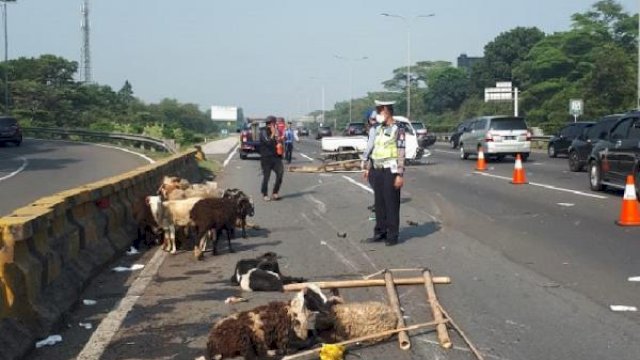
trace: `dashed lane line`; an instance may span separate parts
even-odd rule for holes
[[[301,154],[299,155],[309,160],[313,161],[314,159],[302,153],[298,153]]]
[[[603,200],[608,198],[601,195],[586,193],[581,191],[570,189],[562,188],[551,185],[533,182],[529,182],[528,185],[540,187],[551,190],[571,193],[575,195],[599,199]],[[479,175],[510,181],[513,180],[508,177],[497,175],[474,171],[473,173]]]
[[[373,193],[373,189],[365,185],[360,183],[353,179],[347,176],[343,175],[342,177],[353,184],[369,192],[369,193]]]
[[[2,177],[0,177],[0,181],[2,181],[6,180],[15,176],[21,172],[27,167],[29,162],[28,161],[26,158],[19,156],[21,157],[17,157],[22,161],[22,165],[16,170]]]
[[[240,144],[236,145],[225,160],[223,164],[223,167],[226,167],[232,158],[235,154],[239,146],[239,145]]]

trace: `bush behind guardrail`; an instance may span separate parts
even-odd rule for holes
[[[90,279],[119,254],[123,252],[137,235],[131,211],[133,202],[155,192],[164,175],[174,174],[199,181],[199,171],[192,151],[162,160],[155,164],[147,165],[121,175],[42,198],[0,219],[0,359],[13,359],[21,357],[32,348],[36,339],[46,337],[64,313],[69,311]]]

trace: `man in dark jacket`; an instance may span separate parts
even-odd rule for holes
[[[266,127],[260,131],[260,144],[261,166],[263,174],[263,179],[261,188],[261,192],[265,201],[273,200],[277,200],[280,198],[278,193],[282,182],[284,169],[281,156],[277,154],[276,149],[278,139],[276,127],[276,118],[272,116],[268,116],[266,120]],[[276,173],[276,178],[271,198],[268,194],[268,185],[272,170]]]

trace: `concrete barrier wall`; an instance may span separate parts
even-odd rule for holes
[[[79,295],[90,279],[100,271],[111,261],[126,250],[136,236],[136,230],[131,211],[133,202],[156,191],[164,175],[179,175],[195,181],[200,181],[198,167],[193,152],[187,152],[137,169],[124,174],[42,198],[0,219],[0,359],[16,359],[33,347],[36,339],[46,337],[59,320],[79,299]]]

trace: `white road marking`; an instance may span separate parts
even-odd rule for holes
[[[9,174],[2,177],[0,177],[0,181],[3,181],[8,179],[18,174],[24,170],[28,165],[28,161],[26,158],[19,156],[21,157],[17,157],[22,161],[22,165],[16,170]]]
[[[235,154],[239,146],[239,144],[237,144],[230,153],[226,159],[223,164],[223,167],[226,167],[230,161],[231,159]]]
[[[371,193],[373,193],[373,189],[365,185],[358,182],[347,176],[343,175],[342,177],[353,184]]]
[[[309,160],[313,161],[314,159],[310,157],[305,154],[301,153],[299,153],[300,155],[301,156]]]
[[[326,214],[326,204],[316,198],[312,195],[309,194],[304,196],[312,202],[315,203],[318,210],[319,211],[324,214],[325,212]]]
[[[557,205],[564,207],[572,207],[576,205],[572,203],[571,203],[557,203]]]
[[[115,146],[111,145],[102,144],[88,143],[84,143],[87,144],[92,145],[100,147],[114,149],[118,150],[135,155],[136,155],[142,158],[152,164],[155,163],[155,160],[141,153],[136,152],[128,149]]]
[[[638,309],[634,306],[620,305],[610,305],[610,307],[611,311],[618,312],[636,312],[637,310]]]
[[[126,316],[133,307],[137,301],[143,294],[147,286],[153,279],[166,256],[167,253],[159,248],[136,280],[132,284],[124,297],[119,303],[116,308],[109,313],[101,322],[93,334],[76,359],[79,360],[91,360],[100,359],[113,337],[119,329]]]
[[[563,188],[558,187],[551,185],[544,184],[532,182],[529,182],[528,186],[529,185],[545,188],[547,189],[559,191],[571,193],[577,195],[594,198],[599,199],[607,199],[607,197],[605,196],[587,193],[581,191]],[[497,175],[480,172],[474,172],[474,174],[482,175],[483,176],[501,179],[510,181],[513,179],[508,177]]]
[[[629,276],[628,281],[633,282],[640,282],[640,276],[635,276],[637,277],[630,277]]]

